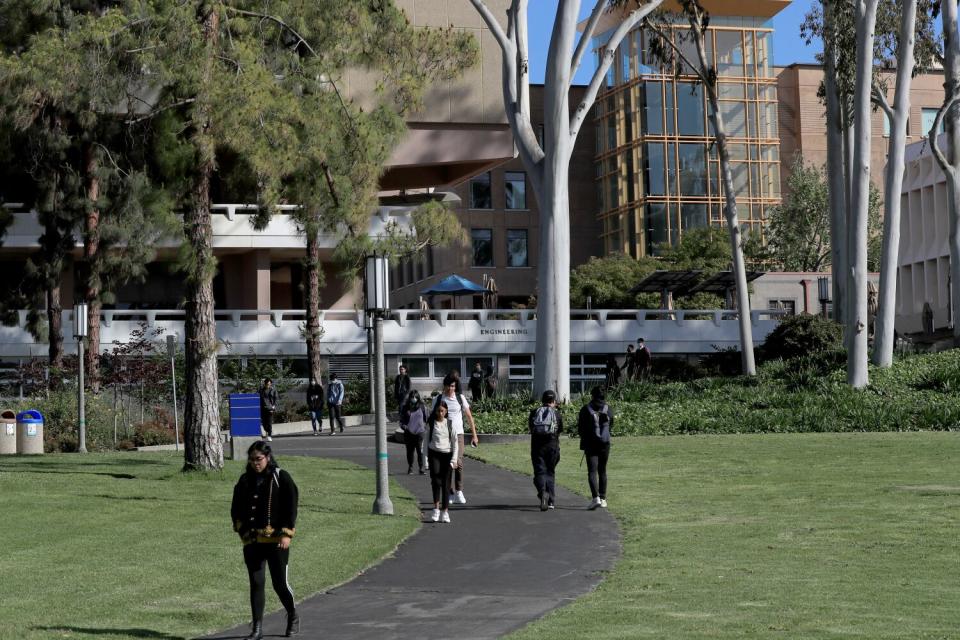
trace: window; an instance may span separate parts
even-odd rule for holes
[[[434,357],[434,377],[438,378],[442,378],[452,371],[456,371],[460,376],[462,382],[464,377],[464,371],[462,366],[461,357]]]
[[[528,233],[526,229],[511,229],[507,231],[507,267],[525,267],[529,266],[528,259]]]
[[[508,374],[510,380],[528,380],[533,378],[534,355],[510,355],[508,358]]]
[[[401,363],[407,368],[408,375],[412,378],[429,378],[429,362],[428,358],[408,358],[404,357]]]
[[[922,129],[921,134],[923,137],[927,137],[934,124],[938,112],[938,108],[922,108],[922,123],[921,125]],[[944,132],[944,121],[942,120],[937,133],[940,134]]]
[[[474,177],[470,181],[470,207],[473,209],[492,209],[491,181],[491,177],[489,172]]]
[[[796,300],[791,299],[787,300],[776,300],[772,299],[768,301],[768,309],[773,310],[782,310],[786,312],[786,314],[791,316],[796,315]]]
[[[676,87],[677,95],[677,122],[679,135],[701,136],[705,134],[704,117],[704,101],[702,87],[698,84],[678,83]]]
[[[472,229],[471,233],[473,249],[473,266],[482,267],[488,267],[493,266],[493,252],[492,229]]]
[[[527,209],[525,190],[525,172],[505,172],[505,208],[509,210],[522,209]]]
[[[605,378],[605,368],[606,356],[599,354],[570,354],[570,381],[571,391],[575,392],[586,393],[594,386],[603,382]]]

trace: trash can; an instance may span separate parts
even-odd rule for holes
[[[16,444],[18,453],[26,455],[36,455],[44,453],[43,427],[44,426],[42,414],[38,411],[34,410],[27,410],[16,415]]]
[[[16,414],[10,410],[5,410],[0,415],[0,455],[10,455],[17,453],[16,430]]]

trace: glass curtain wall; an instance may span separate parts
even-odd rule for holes
[[[605,250],[635,256],[656,255],[663,245],[676,243],[685,229],[725,224],[718,154],[713,143],[705,91],[687,68],[676,74],[664,68],[648,54],[649,34],[639,29],[630,34],[620,46],[594,110],[597,132],[596,177]],[[716,62],[719,78],[720,107],[727,130],[740,221],[744,230],[761,235],[768,211],[780,202],[780,172],[776,82],[771,59],[772,25],[766,19],[713,16],[706,43],[708,57]],[[678,24],[669,32],[690,59],[696,61],[696,52],[684,36],[689,29]],[[610,35],[605,33],[593,41],[597,51]]]

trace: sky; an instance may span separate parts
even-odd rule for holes
[[[818,42],[808,48],[800,37],[799,27],[814,0],[796,0],[774,18],[774,65],[783,66],[797,62],[815,62],[815,55],[821,49]],[[556,12],[557,0],[531,0],[529,6],[529,45],[531,76],[531,82],[542,84],[545,70],[547,49],[549,45],[550,34]],[[592,59],[586,59],[574,81],[579,84],[588,84],[592,71]],[[584,0],[580,18],[586,19],[595,4],[594,0]]]

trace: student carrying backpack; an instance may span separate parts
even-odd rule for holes
[[[591,401],[580,410],[578,421],[578,433],[580,437],[580,449],[583,450],[588,464],[588,477],[592,498],[588,508],[592,510],[601,507],[605,508],[607,504],[606,498],[607,480],[606,467],[610,450],[610,437],[614,418],[612,410],[606,403],[604,393],[600,387],[594,387],[591,391]]]
[[[554,391],[548,390],[542,394],[542,406],[532,410],[528,418],[528,427],[531,434],[531,458],[534,476],[533,481],[537,491],[541,511],[555,508],[555,470],[560,458],[559,434],[563,431],[562,416],[556,408],[556,395]]]

